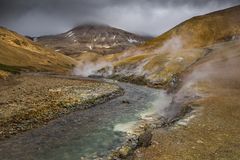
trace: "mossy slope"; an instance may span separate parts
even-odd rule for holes
[[[41,71],[64,72],[68,71],[70,69],[74,66],[76,62],[73,59],[59,53],[57,53],[51,50],[43,48],[39,46],[30,40],[14,32],[2,27],[0,27],[0,65],[1,63],[0,69],[2,69],[8,71],[13,71],[22,70]]]

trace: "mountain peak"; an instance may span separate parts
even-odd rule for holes
[[[109,54],[121,52],[121,51],[130,47],[138,45],[143,43],[150,38],[148,37],[140,36],[126,31],[103,24],[84,24],[75,27],[67,32],[58,35],[50,36],[44,36],[38,38],[38,42],[46,47],[62,52],[66,54],[75,56],[84,53],[88,52],[100,54]]]

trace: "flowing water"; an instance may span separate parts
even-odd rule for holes
[[[153,108],[152,103],[157,97],[158,101],[165,98],[167,96],[163,90],[158,90],[126,83],[118,83],[125,91],[125,95],[88,109],[75,112],[52,121],[45,126],[15,136],[7,140],[0,142],[0,159],[3,160],[72,160],[86,159],[94,159],[97,157],[104,157],[117,147],[119,147],[126,139],[126,132],[133,126],[134,126],[139,119],[141,114]]]

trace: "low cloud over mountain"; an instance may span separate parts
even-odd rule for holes
[[[26,35],[35,36],[61,33],[68,30],[77,25],[94,22],[97,23],[106,24],[132,32],[136,33],[156,36],[166,31],[184,20],[185,20],[196,15],[202,14],[240,4],[240,0],[230,0],[226,1],[222,0],[203,0],[199,1],[193,0],[171,0],[167,1],[163,0],[123,0],[119,1],[111,0],[87,0],[89,1],[81,0],[43,0],[39,1],[31,0],[26,0],[22,1],[16,0],[1,0],[0,5],[0,25],[4,26]]]

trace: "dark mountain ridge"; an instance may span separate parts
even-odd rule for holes
[[[85,25],[81,25],[74,28],[64,33],[56,35],[43,36],[34,38],[35,41],[48,48],[54,49],[56,51],[64,53],[67,55],[73,55],[71,56],[77,55],[88,52],[100,54],[104,55],[109,54],[117,53],[122,51],[133,46],[141,44],[150,39],[150,37],[141,36],[131,33],[127,32],[123,30],[111,27],[106,25],[92,24],[87,24]]]

